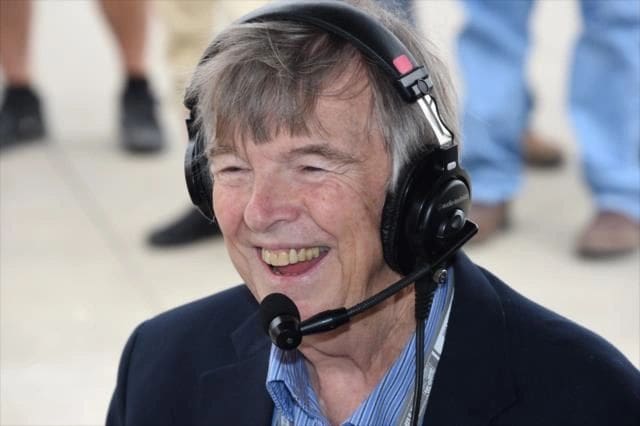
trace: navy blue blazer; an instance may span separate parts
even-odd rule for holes
[[[617,425],[640,425],[640,372],[615,348],[599,336],[526,299],[488,272],[476,266],[463,254],[458,254],[454,261],[456,289],[442,357],[439,363],[427,408],[425,425]],[[270,425],[274,405],[265,389],[270,343],[262,331],[257,313],[258,305],[245,286],[239,286],[162,314],[141,324],[133,333],[125,347],[107,419],[108,426]]]

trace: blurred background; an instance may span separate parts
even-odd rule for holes
[[[156,118],[166,143],[162,151],[153,155],[136,155],[121,149],[120,116],[124,77],[115,39],[97,1],[34,1],[33,7],[31,63],[33,85],[38,89],[47,126],[46,140],[5,150],[0,154],[0,425],[102,425],[115,381],[119,355],[129,334],[139,322],[165,310],[240,283],[219,237],[176,248],[151,247],[147,240],[149,232],[189,205],[182,171],[186,134],[176,91],[176,73],[188,74],[188,65],[170,66],[166,2],[148,2],[152,12],[146,49],[147,74],[158,108]],[[576,140],[566,112],[570,57],[581,23],[578,3],[573,1],[539,1],[531,19],[532,49],[527,73],[537,100],[531,126],[558,141],[567,159],[562,167],[547,170],[527,169],[521,194],[512,205],[511,230],[466,251],[473,260],[497,274],[521,293],[600,334],[621,350],[637,368],[640,364],[640,256],[638,252],[606,261],[588,261],[575,256],[574,239],[592,214],[591,201],[581,175]],[[456,55],[456,37],[464,21],[463,6],[456,1],[416,1],[416,24],[438,48],[463,95]],[[239,2],[249,9],[261,2],[231,1],[216,1],[210,29],[232,18]]]

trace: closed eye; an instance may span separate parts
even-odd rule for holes
[[[237,182],[240,180],[244,180],[250,171],[250,169],[245,167],[235,166],[228,166],[214,171],[213,176],[216,181],[221,182],[225,182],[230,183]]]
[[[235,166],[231,166],[229,167],[225,167],[218,171],[218,173],[232,173],[246,171],[246,169],[239,167]]]
[[[301,167],[301,171],[308,173],[324,172],[326,169],[320,167],[314,166],[306,165]]]

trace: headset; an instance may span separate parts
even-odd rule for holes
[[[385,262],[396,272],[407,275],[422,263],[434,261],[446,248],[459,239],[464,227],[471,199],[470,179],[459,163],[458,145],[451,132],[442,121],[432,94],[433,83],[425,66],[417,63],[413,55],[391,31],[357,8],[339,1],[317,1],[277,2],[256,10],[240,19],[238,23],[273,21],[292,21],[310,25],[345,39],[385,72],[404,101],[419,104],[438,142],[434,149],[423,153],[409,162],[400,172],[395,191],[387,195],[383,208],[380,234]],[[215,221],[212,199],[213,180],[210,174],[205,153],[206,142],[196,123],[195,116],[196,99],[185,99],[185,106],[191,111],[187,123],[189,138],[185,159],[185,177],[192,202],[207,219]],[[212,55],[205,55],[199,63],[209,61]]]

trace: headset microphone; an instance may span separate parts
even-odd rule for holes
[[[270,337],[274,344],[279,347],[286,350],[295,348],[300,344],[302,337],[300,330],[300,314],[294,302],[286,296],[279,293],[273,293],[266,296],[263,300],[260,306],[260,311],[263,322],[263,327],[265,331]]]
[[[301,322],[299,312],[293,301],[283,294],[273,293],[265,297],[261,303],[260,308],[264,331],[268,334],[274,344],[283,350],[293,350],[301,343],[303,336],[332,330],[350,321],[352,317],[377,305],[409,285],[431,274],[439,285],[443,275],[436,274],[457,250],[476,234],[478,229],[474,223],[467,220],[458,237],[433,263],[427,264],[406,276],[375,295],[350,308],[340,308],[321,312]]]

